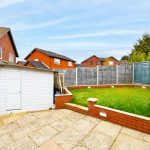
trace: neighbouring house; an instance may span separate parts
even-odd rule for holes
[[[119,65],[125,65],[130,63],[126,60],[120,60],[119,63]]]
[[[84,67],[96,67],[98,65],[102,65],[102,60],[98,57],[95,55],[92,56],[86,59],[82,62],[81,61],[81,66]]]
[[[26,62],[24,61],[19,61],[18,60],[17,65],[22,66],[24,66]]]
[[[88,58],[82,62],[81,61],[81,65],[79,66],[84,67],[89,67],[104,66],[111,66],[118,65],[118,61],[115,57],[111,56],[106,58],[102,58],[98,57],[95,55],[92,56]]]
[[[19,57],[15,44],[11,31],[9,28],[1,27],[0,28],[0,61],[4,61],[12,63],[14,63],[15,65],[16,61],[16,57]]]
[[[32,63],[31,65],[31,61],[32,61],[41,62],[44,65],[49,68],[54,69],[71,69],[76,67],[76,61],[72,59],[67,57],[50,51],[44,50],[37,48],[34,49],[34,50],[25,57],[26,62],[30,62],[25,65],[29,66],[34,66],[35,62],[34,63],[34,65],[33,64],[33,62]]]

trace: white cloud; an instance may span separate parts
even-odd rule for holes
[[[24,2],[26,0],[0,0],[0,8],[2,8],[13,5],[15,4]]]
[[[44,22],[37,24],[30,24],[18,23],[10,26],[15,30],[17,31],[24,30],[29,30],[42,28],[50,26],[59,24],[64,22],[68,20],[69,20],[70,17],[68,16],[54,20],[52,20],[45,22]]]
[[[58,39],[70,39],[83,38],[96,37],[103,36],[118,35],[127,35],[138,34],[142,34],[146,32],[150,32],[150,30],[144,30],[146,31],[142,30],[110,30],[108,31],[104,31],[92,33],[78,34],[74,34],[59,36],[54,36],[46,38],[48,39],[55,39],[53,40]]]

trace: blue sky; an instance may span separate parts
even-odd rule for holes
[[[120,0],[0,0],[0,26],[5,26],[11,28],[16,45],[20,56],[18,60],[21,60],[35,47],[53,51],[67,56],[71,58],[80,62],[86,58],[94,54],[100,57],[107,57],[112,55],[119,59],[124,55],[130,53],[133,45],[142,35],[144,33],[150,33],[150,0],[128,0],[124,1]]]

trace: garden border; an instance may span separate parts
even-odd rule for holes
[[[69,90],[65,89],[66,93],[67,94],[59,95],[55,96],[55,103],[56,109],[64,108],[68,109],[91,116],[104,120],[106,120],[113,123],[130,128],[150,134],[150,118],[122,111],[106,107],[98,105],[96,105],[96,101],[89,100],[88,103],[88,107],[86,107],[70,103],[73,97],[72,93]],[[100,86],[90,86],[91,89],[92,88],[111,88],[112,86],[117,87],[139,87],[146,86],[146,88],[150,88],[150,86],[144,85],[102,85]],[[68,87],[68,89],[75,89],[84,88],[88,88],[89,86],[71,86],[73,87]]]

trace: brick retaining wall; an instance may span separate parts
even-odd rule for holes
[[[67,94],[55,96],[55,104],[57,109],[60,108],[64,108],[72,110],[77,112],[95,117],[101,119],[106,120],[113,123],[130,128],[144,132],[150,134],[150,118],[129,113],[122,111],[117,110],[102,106],[96,105],[96,102],[92,101],[89,101],[88,103],[88,107],[85,107],[70,103],[72,99],[72,95],[67,89]],[[119,85],[115,85],[115,87],[138,87],[142,85],[125,85],[127,86]],[[95,88],[107,88],[111,86],[109,85],[105,85],[107,86],[91,86],[92,89],[92,87]],[[85,88],[89,86],[81,86],[75,87],[75,86],[73,87],[69,87],[69,89]],[[150,88],[150,86],[147,86],[147,88]]]

